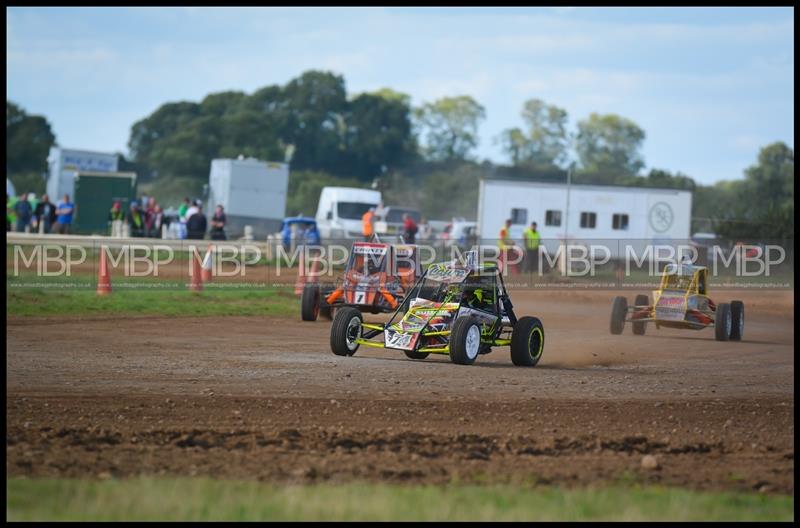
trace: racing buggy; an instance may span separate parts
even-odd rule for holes
[[[321,315],[328,319],[332,319],[334,310],[343,306],[348,306],[364,312],[377,313],[393,312],[401,304],[406,292],[413,286],[416,279],[420,274],[418,270],[418,251],[416,245],[395,245],[383,243],[354,242],[343,277],[338,283],[329,284],[309,283],[304,286],[301,298],[301,316],[304,321],[314,321]]]
[[[610,325],[611,334],[622,334],[626,322],[631,322],[633,334],[644,335],[647,323],[653,322],[656,327],[699,329],[714,327],[716,341],[740,341],[743,335],[744,323],[744,305],[742,301],[735,300],[728,303],[715,304],[707,295],[707,285],[708,271],[706,267],[671,263],[665,266],[658,290],[653,291],[653,303],[646,294],[636,295],[634,306],[628,306],[626,298],[622,296],[615,297],[613,301]]]
[[[541,321],[534,317],[516,317],[500,271],[496,265],[475,266],[468,262],[466,266],[455,263],[431,264],[387,322],[365,322],[360,311],[349,307],[338,309],[331,327],[330,342],[332,353],[341,356],[353,356],[360,346],[382,348],[402,351],[409,359],[420,360],[431,354],[447,354],[452,362],[464,365],[472,365],[480,354],[488,354],[495,346],[510,346],[511,360],[517,366],[535,366],[540,360],[544,345],[544,330]]]

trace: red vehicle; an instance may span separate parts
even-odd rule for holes
[[[395,245],[384,243],[354,242],[342,280],[332,284],[309,283],[304,286],[301,299],[301,316],[304,321],[315,321],[320,314],[327,319],[332,319],[334,309],[343,306],[351,306],[363,312],[378,313],[395,311],[404,298],[405,294],[414,284],[419,275],[418,254],[416,245]]]

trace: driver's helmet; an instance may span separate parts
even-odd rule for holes
[[[466,303],[472,306],[483,304],[485,295],[483,289],[479,287],[470,289],[465,293],[465,299]]]

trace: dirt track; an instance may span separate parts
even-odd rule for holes
[[[7,471],[8,475],[121,476],[136,474],[177,474],[287,481],[346,480],[357,478],[410,482],[499,481],[577,485],[633,480],[702,488],[794,492],[794,337],[792,292],[737,292],[746,305],[745,341],[738,343],[716,343],[711,329],[695,332],[649,329],[645,337],[608,334],[608,312],[613,292],[520,292],[513,296],[518,313],[540,316],[546,328],[544,359],[534,370],[512,367],[507,349],[497,349],[470,368],[451,364],[445,355],[414,363],[398,352],[361,348],[353,358],[338,358],[328,351],[329,323],[270,318],[7,319]],[[661,468],[650,470],[641,467],[643,454],[654,454]],[[718,291],[715,297],[725,301],[734,294]]]

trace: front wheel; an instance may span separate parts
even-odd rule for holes
[[[316,321],[320,311],[320,287],[316,284],[306,284],[303,289],[301,300],[301,316],[303,321]]]
[[[449,355],[452,362],[457,364],[470,365],[474,363],[479,353],[481,346],[481,328],[479,323],[474,319],[470,317],[459,317],[454,324],[451,333],[449,345]]]
[[[625,324],[625,320],[627,313],[627,301],[625,297],[621,296],[616,296],[613,301],[610,323],[610,330],[611,334],[620,334],[623,332]]]
[[[331,327],[330,342],[331,349],[334,354],[340,356],[352,356],[360,346],[357,340],[361,338],[363,319],[360,311],[351,307],[344,307],[337,310]]]
[[[538,318],[525,316],[519,319],[513,327],[511,345],[511,358],[514,365],[519,366],[527,366],[531,367],[536,366],[542,356],[544,344],[544,331],[542,323]]]
[[[636,322],[635,320],[632,324],[632,328],[633,334],[638,335],[645,335],[647,321]],[[635,305],[637,308],[649,305],[649,296],[642,294],[636,296],[635,301]]]
[[[715,337],[717,341],[727,341],[731,338],[732,328],[732,320],[731,305],[726,303],[717,304],[714,326],[715,326]]]
[[[732,324],[730,340],[737,341],[741,341],[743,336],[744,322],[744,306],[742,301],[735,300],[730,303]]]

